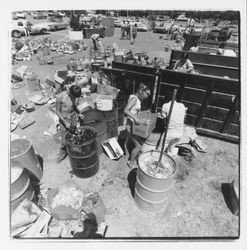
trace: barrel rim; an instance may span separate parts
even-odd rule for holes
[[[30,150],[32,146],[32,144],[30,140],[26,138],[20,138],[16,139],[10,142],[13,143],[14,141],[21,140],[25,140],[29,142],[29,146],[27,150],[26,150],[22,153],[16,156],[12,156],[11,159],[13,160],[21,156],[22,156]],[[11,144],[10,145],[11,147]],[[11,154],[10,155],[11,157]]]
[[[158,180],[162,180],[169,179],[174,177],[177,171],[177,164],[175,160],[168,154],[164,152],[162,153],[165,155],[173,161],[175,167],[174,174],[173,172],[170,176],[163,178],[159,178],[152,176],[147,173],[142,170],[144,169],[141,169],[139,161],[140,157],[145,154],[152,152],[156,152],[160,153],[160,151],[158,150],[151,150],[146,152],[140,153],[142,154],[138,157],[137,162],[138,160],[138,169],[139,169],[146,175],[151,178]]]
[[[98,135],[98,133],[96,129],[92,127],[88,126],[83,126],[85,129],[85,127],[91,130],[95,130],[94,131],[96,134],[95,138],[93,138],[90,140],[84,143],[77,145],[75,145],[69,142],[66,138],[70,132],[68,131],[65,136],[64,138],[65,138],[66,145],[67,144],[68,144],[72,146],[80,147],[81,146],[85,146],[91,143],[95,140],[96,140],[96,139]]]

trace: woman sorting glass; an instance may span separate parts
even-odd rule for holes
[[[132,134],[132,130],[133,124],[140,124],[140,120],[138,119],[137,115],[141,110],[142,102],[150,96],[150,91],[148,87],[144,84],[140,83],[135,93],[135,94],[130,95],[126,106],[124,112],[127,116],[126,129],[128,133],[125,144],[125,152],[129,152],[127,148],[131,142],[135,145],[134,146],[133,150],[131,151],[130,158],[128,162],[128,166],[129,166],[131,170],[135,165],[135,161],[138,155],[141,151],[142,145],[145,141],[145,139],[138,136]]]

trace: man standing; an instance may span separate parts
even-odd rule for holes
[[[124,39],[125,35],[126,26],[125,21],[124,19],[123,22],[121,24],[121,39]]]
[[[56,100],[56,112],[60,114],[65,121],[71,126],[76,126],[78,109],[77,111],[76,103],[77,99],[81,96],[81,89],[78,85],[74,85],[70,87],[69,91],[60,93],[57,97]],[[66,158],[67,154],[65,144],[65,136],[67,131],[65,125],[60,119],[60,123],[59,132],[61,138],[61,142],[60,151],[57,159],[57,163],[59,163]]]

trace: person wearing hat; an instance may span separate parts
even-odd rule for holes
[[[188,53],[184,52],[185,53],[182,53],[181,57],[175,64],[173,68],[173,70],[186,73],[190,73],[193,72],[194,68],[194,67],[192,63],[188,58]]]

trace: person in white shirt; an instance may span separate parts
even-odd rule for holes
[[[221,43],[217,52],[218,55],[227,56],[235,57],[237,56],[235,52],[234,51],[234,50],[229,49],[225,49],[226,44],[225,43]]]
[[[175,64],[173,68],[173,70],[186,73],[190,73],[193,72],[194,68],[193,64],[192,63],[188,58],[188,53],[184,52],[185,53],[182,53],[180,60],[178,60]]]
[[[126,106],[124,110],[124,112],[127,116],[126,129],[128,133],[125,144],[125,151],[128,152],[127,148],[130,141],[131,139],[134,144],[135,144],[135,148],[132,150],[128,164],[131,169],[135,166],[135,161],[139,152],[141,151],[142,145],[144,142],[146,140],[138,136],[132,134],[132,129],[133,123],[140,124],[140,120],[138,119],[137,115],[141,110],[141,102],[149,97],[150,93],[150,92],[149,88],[145,85],[146,84],[140,83],[135,93],[135,94],[130,95]]]
[[[198,42],[194,42],[192,47],[191,47],[189,51],[192,52],[198,52],[199,47],[197,43]]]
[[[175,146],[183,136],[184,134],[184,122],[187,109],[184,105],[184,104],[180,103],[175,100],[168,128],[165,146],[165,150],[169,153],[172,154],[176,154],[177,152],[177,148],[176,150]],[[167,118],[169,113],[173,92],[169,92],[165,94],[166,102],[162,107],[162,111],[161,116],[165,119]],[[163,141],[163,137],[162,140],[160,141]]]

